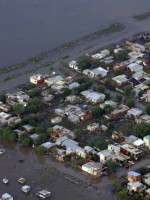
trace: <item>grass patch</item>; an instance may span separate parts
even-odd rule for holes
[[[35,63],[39,63],[40,62],[40,58],[36,57],[32,57],[34,58],[30,58],[29,61],[34,64]]]
[[[147,19],[149,16],[150,18],[150,12],[147,12],[133,16],[133,18],[139,21],[141,21]]]
[[[63,67],[67,67],[68,65],[68,63],[61,59],[59,59],[59,64],[63,66]]]

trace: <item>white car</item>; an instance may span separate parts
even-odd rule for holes
[[[0,149],[0,155],[4,154],[5,152],[5,150],[4,149]]]

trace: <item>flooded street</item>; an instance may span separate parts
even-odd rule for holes
[[[74,40],[109,26],[111,23],[121,23],[128,27],[129,26],[131,27],[131,31],[137,28],[136,22],[133,26],[133,20],[131,16],[148,11],[150,6],[150,0],[130,0],[132,1],[120,0],[82,0],[73,1],[65,0],[41,0],[6,0],[4,1],[0,1],[0,62],[1,66],[5,66],[21,62],[28,58],[39,54],[43,51],[46,51],[54,48],[66,42]]]
[[[40,156],[35,153],[34,149],[22,147],[18,144],[10,143],[4,140],[1,140],[0,147],[3,147],[6,151],[5,155],[0,156],[0,196],[5,192],[12,194],[16,200],[36,199],[35,194],[38,190],[44,189],[51,190],[52,194],[54,200],[64,199],[67,200],[87,200],[94,199],[92,200],[103,199],[107,197],[112,199],[111,184],[117,176],[112,174],[111,176],[107,177],[92,178],[87,174],[67,166],[63,163],[58,162],[52,159],[48,156]],[[21,185],[18,184],[17,181],[19,177],[23,177],[27,179],[27,184],[31,186],[32,189],[30,195],[26,196],[21,192]],[[10,182],[8,186],[7,186],[2,183],[2,179],[6,177]],[[24,159],[24,163],[20,163],[18,159]],[[77,184],[67,179],[71,179],[79,184]],[[105,192],[107,189],[107,195]]]

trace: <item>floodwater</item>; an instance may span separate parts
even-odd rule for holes
[[[36,199],[35,194],[38,190],[47,189],[51,191],[52,193],[53,200],[78,200],[88,200],[92,199],[95,200],[100,199],[102,200],[106,198],[110,199],[115,199],[115,196],[112,196],[111,187],[111,182],[115,180],[116,176],[113,175],[104,177],[100,177],[96,179],[76,169],[67,166],[63,163],[58,162],[52,159],[48,156],[41,156],[37,155],[34,148],[29,148],[23,147],[19,144],[9,142],[1,138],[0,143],[0,147],[5,148],[6,152],[4,155],[0,156],[0,197],[3,193],[7,192],[13,195],[16,200],[25,200],[29,199],[33,200]],[[17,181],[19,177],[23,177],[27,179],[27,185],[30,185],[32,189],[30,194],[28,196],[24,195],[21,191],[21,185],[18,184]],[[4,185],[2,182],[2,180],[5,176],[10,182],[8,186]],[[79,184],[76,184],[65,178],[67,177]],[[19,163],[19,159],[23,159],[24,161],[23,163]],[[104,193],[107,189],[107,194]],[[88,187],[90,183],[92,186]]]
[[[106,27],[113,23],[119,22],[128,26],[132,20],[130,17],[138,13],[142,13],[149,10],[150,4],[149,0],[87,0],[78,0],[74,1],[66,0],[0,0],[0,67],[20,62],[28,58],[58,46],[66,42],[71,41],[80,37],[91,33]]]

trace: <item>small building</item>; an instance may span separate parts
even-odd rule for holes
[[[54,117],[56,118],[52,118],[51,121],[52,124],[57,124],[62,122],[62,117]]]
[[[128,80],[126,75],[119,75],[117,76],[112,78],[112,79],[115,83],[117,86],[118,87],[120,88],[128,84]]]
[[[143,176],[143,181],[146,185],[150,186],[150,173],[146,174]]]
[[[68,88],[71,90],[75,88],[77,88],[81,85],[80,84],[76,82],[72,82],[74,83],[69,84]]]
[[[69,62],[69,67],[73,69],[78,71],[77,61],[76,63],[76,61],[73,61]]]
[[[111,100],[109,100],[105,101],[102,105],[101,103],[100,106],[103,110],[105,106],[108,105],[113,106],[111,107],[116,108],[117,107],[117,103],[115,101]]]
[[[68,120],[74,123],[79,123],[80,121],[80,117],[76,115],[71,113],[71,114],[68,115]]]
[[[123,133],[122,132],[118,132],[116,131],[112,133],[112,139],[114,139],[115,140],[120,138],[123,137]]]
[[[134,182],[130,182],[127,184],[127,188],[129,192],[133,192],[131,191],[138,192],[144,192],[146,190],[146,186],[141,183],[137,181],[132,181]]]
[[[13,196],[9,195],[11,194],[5,193],[2,195],[2,200],[13,200]]]
[[[104,150],[98,153],[98,154],[100,157],[100,162],[104,164],[105,164],[111,160],[112,159],[112,155],[108,150]]]
[[[12,115],[4,112],[0,112],[0,118],[3,119],[8,120],[11,116]]]
[[[128,144],[125,144],[121,146],[121,152],[128,156],[129,156],[134,159],[137,160],[143,155],[143,151],[132,146]]]
[[[50,151],[52,147],[56,146],[56,144],[54,143],[48,142],[44,142],[46,143],[42,143],[41,146],[45,147],[48,152]]]
[[[99,131],[99,127],[100,129],[99,124],[100,123],[93,123],[89,125],[87,125],[87,130],[92,132],[96,132]]]
[[[96,176],[100,175],[103,168],[103,165],[101,163],[97,162],[89,162],[83,165],[82,166],[82,170],[94,176]]]
[[[147,196],[150,196],[150,188],[145,191],[145,192]]]
[[[130,108],[125,105],[122,104],[120,105],[115,109],[110,113],[112,114],[110,114],[112,119],[115,119],[123,115],[126,115],[128,110],[130,110],[128,109]]]
[[[26,194],[30,192],[31,188],[31,187],[27,185],[23,185],[25,186],[22,186],[22,192],[26,193]]]
[[[127,116],[130,117],[134,118],[138,118],[143,112],[141,109],[135,108],[130,109],[127,113]]]
[[[136,63],[132,63],[128,65],[127,68],[132,72],[138,72],[143,70],[143,66]]]
[[[128,181],[141,181],[142,176],[141,175],[141,174],[134,171],[129,171],[128,174]]]
[[[86,157],[87,159],[88,153],[85,151],[86,150],[80,147],[77,147],[76,150],[76,155],[77,155],[85,159]]]
[[[90,90],[86,90],[86,91],[81,92],[81,96],[82,95],[88,100],[93,103],[100,103],[104,102],[104,101],[106,97],[104,94],[96,92]]]
[[[91,70],[90,69],[90,74],[89,75],[94,78],[95,77],[99,77],[99,76],[103,78],[103,77],[107,76],[108,71],[101,67],[98,67],[98,68]]]
[[[31,133],[34,129],[34,127],[28,124],[23,126],[24,130],[28,133]]]
[[[148,135],[143,138],[146,148],[147,146],[150,150],[150,135]]]
[[[115,145],[109,144],[108,147],[108,151],[110,151],[112,153],[119,154],[120,152],[120,145]]]
[[[43,199],[49,198],[51,196],[51,192],[50,192],[46,190],[42,190],[36,193],[37,196],[42,198]]]
[[[44,82],[44,77],[42,75],[38,74],[36,75],[34,75],[30,77],[30,82],[37,85],[45,83]]]

